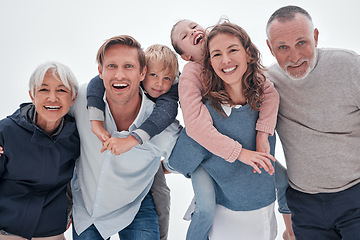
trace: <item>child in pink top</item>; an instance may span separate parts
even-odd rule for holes
[[[279,100],[279,96],[273,85],[270,81],[266,80],[263,86],[264,97],[261,102],[261,109],[259,113],[259,118],[256,125],[257,135],[256,147],[257,151],[252,151],[242,148],[240,143],[218,132],[213,125],[212,119],[208,110],[202,101],[202,96],[205,90],[201,76],[203,69],[204,44],[205,30],[198,24],[188,20],[181,20],[173,26],[171,33],[171,38],[172,44],[175,50],[184,60],[188,62],[184,67],[179,80],[179,98],[187,134],[210,152],[223,158],[227,161],[232,162],[238,160],[253,167],[255,171],[261,173],[260,167],[271,174],[275,172],[270,160],[276,161],[270,153],[270,146],[268,140],[269,135],[273,135],[276,123]],[[187,234],[186,240],[203,240],[208,239],[208,233],[211,227],[215,211],[215,195],[212,178],[201,165],[192,173],[191,178],[195,196],[195,209]]]
[[[268,139],[268,135],[273,135],[276,123],[279,101],[279,96],[272,83],[268,80],[265,81],[263,90],[264,94],[259,115],[259,119],[256,124],[257,136],[257,152],[249,153],[250,151],[243,149],[239,143],[226,136],[219,133],[213,125],[209,112],[202,102],[202,96],[204,89],[201,79],[203,56],[203,47],[205,31],[200,25],[189,20],[182,20],[175,24],[171,32],[171,38],[172,44],[175,50],[185,61],[189,61],[184,67],[179,80],[179,92],[180,104],[182,111],[187,134],[196,141],[212,153],[221,157],[230,162],[234,162],[237,159],[252,166],[257,172],[261,172],[257,165],[258,164],[271,174],[274,170],[269,160],[273,157],[269,154],[270,150]]]

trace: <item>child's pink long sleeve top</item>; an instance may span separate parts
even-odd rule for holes
[[[242,148],[241,144],[226,136],[218,132],[216,128],[213,125],[212,119],[206,107],[202,102],[202,94],[204,90],[204,87],[200,77],[202,70],[202,65],[194,62],[188,62],[184,67],[179,80],[179,94],[180,104],[182,111],[187,134],[193,139],[209,151],[216,155],[221,157],[230,162],[234,162],[238,157]],[[276,123],[279,101],[279,96],[272,83],[267,79],[264,85],[264,97],[256,126],[256,130],[266,132],[273,136]]]

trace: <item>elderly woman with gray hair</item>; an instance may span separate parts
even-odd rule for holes
[[[0,145],[3,149],[0,160],[0,240],[18,240],[22,239],[51,240],[63,240],[68,221],[67,217],[68,203],[66,195],[67,185],[72,178],[75,161],[78,157],[80,152],[79,137],[74,119],[67,114],[77,95],[78,85],[76,78],[68,67],[56,62],[47,62],[37,67],[30,79],[29,86],[29,93],[32,103],[23,103],[15,113],[0,121]]]

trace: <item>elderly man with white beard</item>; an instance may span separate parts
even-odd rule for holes
[[[359,231],[360,227],[360,120],[360,56],[352,51],[341,49],[329,49],[317,48],[319,31],[313,25],[311,17],[304,9],[294,6],[288,6],[279,9],[273,13],[267,24],[267,43],[278,64],[271,66],[266,75],[274,84],[280,96],[280,102],[277,125],[276,129],[282,142],[288,170],[289,186],[286,194],[288,205],[292,213],[293,228],[297,240],[307,239],[360,239]]]

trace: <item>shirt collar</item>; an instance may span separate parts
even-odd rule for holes
[[[232,107],[230,105],[226,104],[221,104],[221,106],[223,110],[227,116],[228,117],[231,115],[232,111],[233,108],[239,109],[238,108],[242,107],[242,105],[236,105]]]
[[[28,112],[29,120],[30,118],[31,123],[37,125],[36,122],[36,118],[37,114],[36,109],[34,105],[32,105]],[[60,133],[64,126],[64,118],[63,116],[59,125],[51,135],[52,139],[53,138],[60,134]]]
[[[141,87],[139,87],[139,93],[141,97],[141,104],[139,112],[137,116],[133,122],[130,126],[128,130],[131,132],[137,128],[140,127],[143,122],[144,117],[145,119],[146,109],[146,105],[145,107],[147,97]],[[108,112],[108,115],[111,116],[112,120],[114,123],[115,124],[106,98],[106,91],[105,91],[103,99],[106,105],[106,108]],[[150,99],[149,101],[151,102]]]

